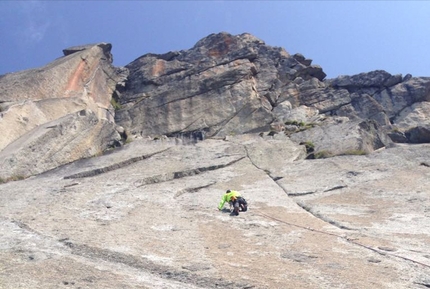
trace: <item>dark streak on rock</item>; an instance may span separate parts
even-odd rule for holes
[[[341,229],[348,230],[356,230],[351,228],[350,228],[335,221],[330,219],[327,217],[313,211],[312,208],[303,203],[299,202],[297,202],[297,205],[311,214],[315,217],[323,221],[328,223]]]
[[[291,193],[287,193],[288,196],[294,197],[308,195],[316,193],[317,192],[309,191],[311,192],[307,192]]]
[[[144,155],[136,157],[111,165],[104,167],[82,172],[67,176],[64,177],[64,179],[81,178],[90,177],[105,173],[122,168],[137,162],[148,158],[165,151],[169,149],[166,149],[152,154],[146,155]]]
[[[200,174],[204,172],[211,171],[224,168],[229,166],[241,160],[246,157],[242,157],[238,159],[237,159],[226,164],[215,165],[206,167],[202,167],[194,169],[186,170],[178,172],[172,172],[174,173],[152,176],[138,181],[139,185],[136,187],[142,187],[140,186],[158,183],[186,177]]]
[[[69,246],[72,254],[93,260],[97,259],[112,263],[122,264],[137,269],[146,271],[149,273],[156,275],[161,278],[172,280],[186,284],[191,284],[205,288],[253,288],[248,284],[233,282],[235,283],[226,280],[208,277],[200,276],[188,270],[181,270],[163,265],[157,264],[145,258],[122,253],[90,246],[83,244],[79,244],[73,243],[73,246]]]
[[[336,186],[332,188],[325,190],[324,191],[324,192],[328,192],[333,191],[339,189],[345,188],[348,186],[338,185],[340,186]]]
[[[212,182],[206,185],[201,186],[192,188],[187,188],[183,190],[179,191],[175,194],[174,198],[176,198],[186,193],[193,193],[197,192],[202,189],[209,187],[215,184],[217,182]]]
[[[430,288],[430,283],[423,283],[415,282],[415,284],[420,285],[425,287]]]

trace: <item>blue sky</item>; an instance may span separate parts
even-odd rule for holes
[[[393,74],[404,74],[410,73],[414,76],[430,76],[430,1],[9,1],[1,0],[0,5],[0,74],[43,66],[61,56],[64,48],[89,43],[108,42],[113,44],[114,66],[124,66],[145,53],[160,53],[191,48],[198,40],[210,34],[225,31],[233,34],[250,33],[264,41],[269,45],[283,47],[291,54],[300,53],[322,67],[330,79],[339,75],[349,75],[381,69]]]

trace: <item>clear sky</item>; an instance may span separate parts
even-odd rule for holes
[[[414,76],[430,76],[430,1],[9,1],[1,0],[0,5],[0,74],[42,66],[63,55],[62,50],[67,47],[98,42],[110,42],[113,46],[114,66],[124,66],[145,53],[160,53],[191,48],[198,40],[210,34],[225,31],[233,34],[250,33],[264,41],[269,45],[283,47],[291,54],[300,53],[322,67],[330,79],[339,75],[349,75],[381,69],[393,74],[404,74],[410,73]]]

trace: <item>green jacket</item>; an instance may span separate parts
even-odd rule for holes
[[[219,204],[218,209],[221,210],[226,202],[228,202],[232,201],[238,197],[240,197],[241,196],[239,192],[231,190],[231,192],[229,193],[224,194],[220,203]]]

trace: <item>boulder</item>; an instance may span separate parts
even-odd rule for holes
[[[295,59],[302,64],[306,66],[307,66],[311,65],[312,61],[311,59],[306,59],[302,54],[298,53],[297,53],[293,55],[294,59]]]
[[[419,125],[430,125],[430,102],[425,101],[423,102],[419,102],[415,103],[401,111],[394,119],[393,117],[393,123],[397,129],[404,131],[411,128],[415,127]]]
[[[402,75],[393,75],[383,70],[376,70],[370,72],[357,74],[352,76],[344,75],[330,80],[330,84],[334,87],[345,88],[349,90],[355,90],[363,88],[372,87],[389,87],[402,82]]]
[[[418,126],[413,128],[409,129],[404,133],[409,143],[416,143],[414,144],[421,143],[430,143],[430,126]]]
[[[402,110],[416,102],[430,101],[430,78],[423,78],[412,78],[408,80],[393,86],[385,89],[377,93],[373,96],[376,101],[383,107],[388,117],[392,118],[399,114]]]

